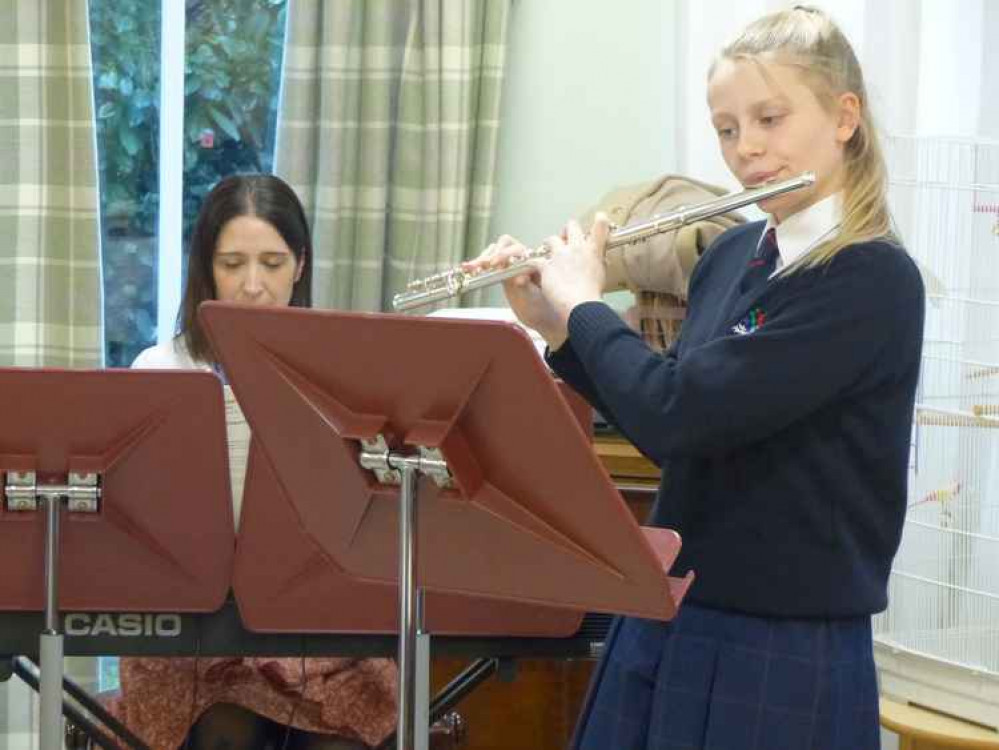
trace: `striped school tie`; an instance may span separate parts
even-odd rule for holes
[[[746,294],[763,286],[775,269],[778,256],[775,228],[771,227],[765,234],[756,252],[750,260],[749,264],[740,282],[740,294]]]

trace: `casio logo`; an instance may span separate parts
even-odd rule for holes
[[[157,636],[158,637],[177,637],[181,634],[182,626],[181,615],[173,613],[148,614],[136,613],[71,613],[64,617],[64,632],[70,636],[87,636],[106,635],[118,637]]]

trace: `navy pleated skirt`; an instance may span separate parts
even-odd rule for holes
[[[725,612],[685,603],[672,623],[621,617],[612,626],[573,740],[573,750],[873,750],[879,749],[878,700],[870,617],[833,620],[773,619]]]

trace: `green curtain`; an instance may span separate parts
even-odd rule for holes
[[[86,0],[0,0],[0,149],[0,319],[0,365],[19,366],[95,367],[102,362],[100,258],[95,128]]]
[[[506,36],[511,0],[339,0],[333,4],[317,0],[291,0],[275,169],[298,190],[311,217],[316,248],[314,294],[318,306],[374,311],[390,309],[391,298],[410,279],[427,275],[479,253],[486,244],[491,214]]]

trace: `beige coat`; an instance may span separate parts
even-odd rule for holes
[[[636,244],[609,248],[605,256],[608,270],[605,292],[628,288],[635,292],[647,291],[667,294],[685,301],[689,277],[700,255],[713,240],[725,230],[745,221],[739,214],[732,212],[684,226],[674,232],[660,234]],[[654,180],[613,189],[580,218],[584,227],[589,226],[597,210],[605,212],[616,226],[624,226],[645,221],[656,215],[667,213],[715,199],[727,192],[716,186],[680,175],[666,175]]]

